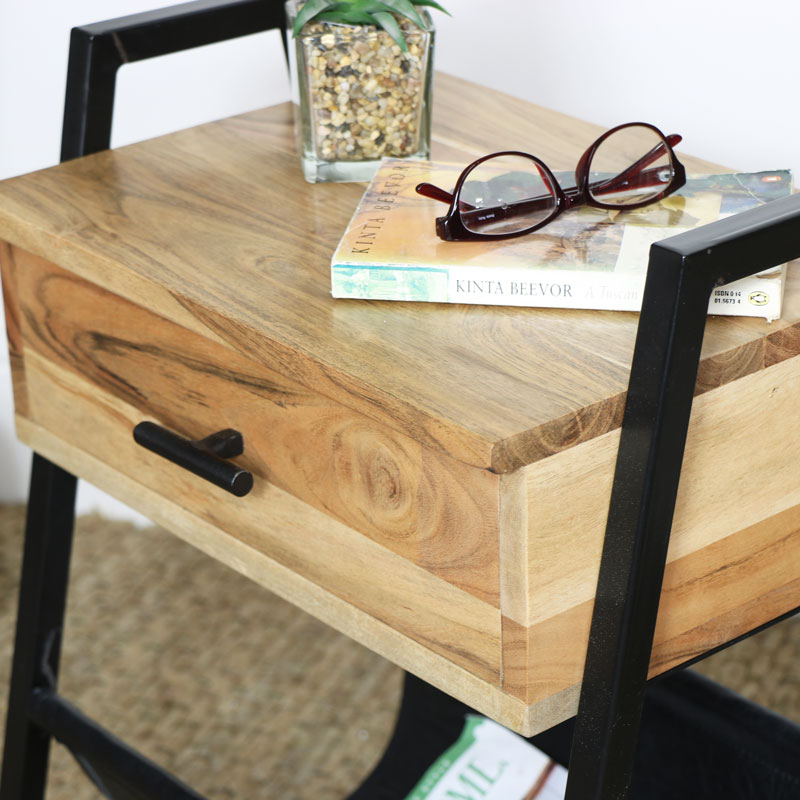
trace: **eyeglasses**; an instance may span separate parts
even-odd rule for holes
[[[449,213],[436,219],[436,234],[445,241],[507,238],[526,234],[542,228],[564,211],[582,205],[603,209],[632,210],[657,202],[683,186],[686,179],[685,170],[672,149],[683,138],[676,134],[665,135],[653,125],[637,122],[620,125],[606,132],[591,145],[581,157],[575,171],[575,186],[563,190],[547,165],[535,156],[517,151],[504,151],[485,156],[470,164],[460,175],[452,192],[445,191],[429,183],[421,183],[415,188],[418,194],[450,204]]]

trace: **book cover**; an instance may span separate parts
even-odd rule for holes
[[[790,194],[792,181],[789,170],[696,176],[690,176],[682,189],[654,205],[632,211],[603,210],[584,207],[566,212],[537,232],[507,240],[442,242],[435,234],[435,218],[447,212],[444,204],[416,194],[415,185],[426,180],[448,190],[454,185],[463,166],[387,158],[369,185],[332,259],[332,296],[342,298],[639,311],[641,303],[651,243]],[[779,317],[785,278],[785,266],[716,289],[709,303],[709,313],[774,318]],[[571,173],[555,173],[563,188],[575,184]]]
[[[429,768],[405,800],[563,800],[566,788],[567,770],[523,738],[487,718],[476,715],[467,715],[461,735]]]

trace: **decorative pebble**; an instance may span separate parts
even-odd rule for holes
[[[323,160],[370,161],[385,157],[410,155],[419,149],[419,124],[427,63],[427,35],[406,19],[400,22],[410,51],[404,54],[387,33],[372,26],[353,26],[315,22],[307,26],[302,37],[308,78],[311,120],[316,152]]]

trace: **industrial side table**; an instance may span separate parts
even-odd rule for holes
[[[428,683],[528,737],[576,715],[612,490],[619,497],[608,528],[642,527],[636,538],[606,538],[607,588],[621,585],[659,601],[660,546],[669,544],[652,654],[644,649],[651,677],[684,664],[797,609],[800,604],[800,433],[795,409],[800,383],[800,292],[791,270],[781,321],[706,317],[703,296],[719,280],[799,255],[788,233],[800,213],[793,200],[753,217],[749,234],[720,222],[712,249],[698,232],[656,249],[636,352],[643,381],[628,399],[625,435],[620,438],[639,314],[331,300],[329,258],[363,191],[363,185],[305,184],[294,153],[290,105],[282,105],[76,160],[0,183],[0,249],[18,436],[36,452],[29,532],[42,529],[57,553],[27,589],[36,597],[65,591],[75,475],[113,494],[177,535],[393,661]],[[551,165],[569,167],[598,132],[593,125],[439,74],[433,157],[463,162],[499,148],[533,149]],[[37,644],[20,670],[40,676],[18,691],[34,691],[33,739],[62,712],[55,693],[61,621],[44,603]],[[595,616],[596,653],[629,645],[603,633],[625,631],[632,613],[616,590],[601,594]],[[621,675],[590,666],[585,673],[607,687]],[[651,550],[641,574],[627,568],[638,559],[637,543]],[[491,128],[470,125],[470,108],[497,121]],[[714,166],[682,156],[690,172],[711,171]],[[620,670],[638,701],[641,680]],[[610,718],[603,724],[613,742],[618,728]],[[734,252],[737,264],[720,266]]]

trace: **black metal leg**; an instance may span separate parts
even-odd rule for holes
[[[713,284],[701,274],[679,283],[667,269],[659,271],[658,302],[643,307],[635,351],[614,480],[570,765],[567,800],[623,800],[629,789],[664,571],[709,297]],[[681,314],[669,313],[680,306]]]
[[[629,792],[657,613],[710,293],[714,287],[792,259],[798,254],[797,227],[800,216],[799,197],[793,196],[665,240],[652,248],[625,409],[572,750],[566,800],[625,800]]]
[[[34,454],[31,478],[15,642],[0,789],[0,800],[38,800],[43,797],[48,763],[50,735],[29,721],[29,708],[34,690],[38,688],[55,689],[59,662],[73,532],[76,478],[39,455]]]
[[[89,778],[104,797],[116,800],[203,800],[202,796],[106,730],[63,698],[46,689],[35,689],[30,704],[30,716],[45,730],[49,731],[55,740],[66,746]]]

